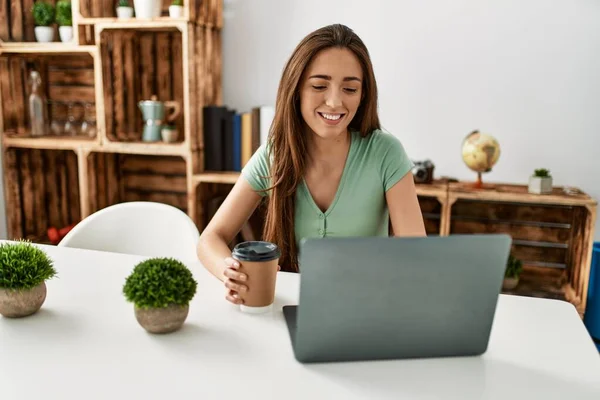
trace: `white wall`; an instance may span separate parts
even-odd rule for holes
[[[223,43],[223,83],[225,104],[243,111],[259,104],[274,104],[279,78],[285,62],[300,39],[312,30],[331,23],[343,23],[354,29],[367,45],[372,57],[380,94],[380,115],[383,126],[401,139],[413,159],[430,158],[436,165],[436,176],[451,176],[461,179],[475,179],[474,174],[462,163],[460,148],[463,137],[475,128],[494,135],[501,144],[501,157],[493,171],[484,176],[484,180],[524,183],[534,168],[550,168],[556,185],[576,185],[596,198],[600,198],[600,91],[600,0],[505,0],[497,1],[465,0],[328,0],[225,0]],[[596,226],[596,239],[600,238],[600,218]]]

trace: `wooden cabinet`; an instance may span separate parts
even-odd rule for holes
[[[455,234],[504,233],[513,238],[512,254],[523,262],[523,270],[519,285],[513,290],[506,292],[513,294],[566,300],[574,304],[581,315],[585,312],[597,208],[597,201],[579,190],[555,187],[551,194],[539,195],[528,193],[526,185],[500,184],[489,184],[478,190],[470,182],[437,182],[433,185],[416,185],[428,233],[447,235]],[[441,205],[439,232],[431,221],[437,219],[438,212],[431,213],[431,191],[437,194],[437,199]],[[445,187],[445,195],[440,195],[441,187]]]

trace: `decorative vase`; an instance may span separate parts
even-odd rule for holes
[[[181,18],[183,15],[183,6],[175,5],[170,5],[169,8],[169,13],[170,17],[175,18]]]
[[[552,176],[545,177],[531,176],[529,180],[529,184],[528,189],[529,193],[538,194],[546,194],[552,192]]]
[[[36,39],[39,42],[52,42],[54,39],[54,29],[53,27],[45,26],[36,26],[34,30]]]
[[[517,277],[505,277],[503,281],[502,289],[505,290],[511,290],[516,288],[519,282],[519,278]]]
[[[71,26],[60,26],[59,29],[59,34],[61,42],[68,42],[72,41],[73,37],[73,27]]]
[[[133,18],[134,11],[133,7],[117,7],[116,9],[117,17],[120,19],[128,19]]]
[[[47,291],[45,282],[42,282],[41,284],[33,288],[26,290],[17,290],[0,288],[0,312],[4,317],[15,318],[25,317],[34,314],[41,308],[45,300]]]
[[[161,12],[162,4],[161,0],[134,0],[134,5],[136,18],[148,19],[153,18],[157,18],[161,16]]]
[[[151,333],[170,333],[179,330],[183,325],[188,315],[189,310],[189,306],[171,305],[164,308],[142,308],[134,307],[136,319],[141,326],[147,331]]]
[[[178,132],[176,128],[177,127],[169,126],[164,126],[161,131],[161,135],[164,142],[167,143],[172,143],[177,141],[178,136]]]

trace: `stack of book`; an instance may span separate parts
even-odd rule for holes
[[[262,106],[254,107],[250,111],[240,113],[225,106],[206,106],[203,110],[205,171],[240,171],[259,147],[266,142],[274,115],[274,106]]]

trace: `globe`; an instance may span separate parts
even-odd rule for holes
[[[475,187],[482,187],[482,173],[490,172],[498,160],[500,155],[500,146],[497,140],[492,136],[475,130],[465,137],[462,146],[462,158],[466,166],[478,174],[478,178]]]

